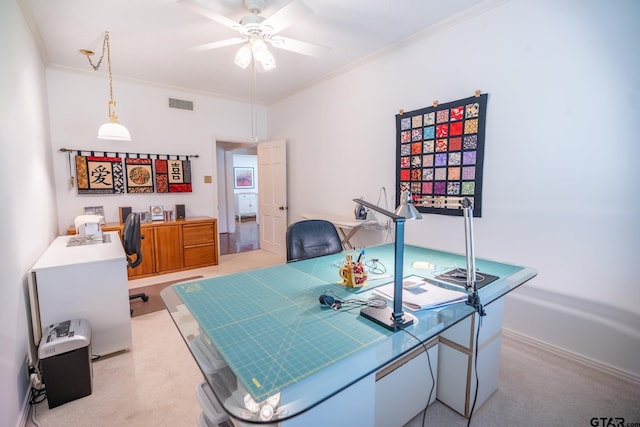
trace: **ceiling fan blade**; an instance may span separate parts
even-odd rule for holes
[[[177,0],[178,3],[199,14],[223,25],[236,30],[240,27],[240,24],[232,20],[205,7],[198,3],[193,0]]]
[[[302,2],[294,0],[286,5],[264,20],[262,24],[273,28],[272,34],[275,34],[288,27],[303,17],[307,15],[313,14],[313,11]]]
[[[329,47],[322,46],[282,36],[274,36],[269,41],[272,46],[281,49],[290,51],[308,56],[319,57],[319,58],[324,57],[329,53],[330,49]]]
[[[235,38],[227,39],[200,45],[189,48],[190,51],[194,51],[198,52],[203,51],[215,49],[228,46],[236,45],[242,43],[246,41],[246,39],[242,37],[237,37]]]

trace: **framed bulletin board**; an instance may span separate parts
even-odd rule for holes
[[[401,190],[406,188],[411,191],[415,206],[420,212],[462,216],[463,212],[460,203],[466,197],[474,204],[474,217],[481,217],[482,209],[482,182],[484,153],[487,94],[478,95],[444,104],[434,102],[432,106],[396,115],[397,172],[396,205],[399,205]]]

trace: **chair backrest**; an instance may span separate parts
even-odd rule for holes
[[[139,213],[131,212],[126,218],[122,232],[122,240],[125,252],[127,256],[127,263],[130,268],[135,268],[142,262],[141,243],[142,238],[141,234],[140,217]],[[136,259],[132,261],[132,255],[137,255]]]
[[[342,252],[342,247],[341,240],[335,227],[330,221],[313,219],[300,221],[292,224],[288,227],[286,235],[287,255],[287,262],[317,257]]]

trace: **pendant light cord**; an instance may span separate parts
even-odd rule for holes
[[[116,117],[114,109],[115,103],[113,96],[112,73],[110,54],[109,32],[107,31],[104,36],[102,49],[101,56],[95,65],[91,59],[91,55],[93,55],[93,52],[86,50],[81,50],[82,53],[86,55],[88,60],[94,71],[98,71],[99,68],[104,58],[106,52],[107,57],[107,61],[109,80],[109,118]]]

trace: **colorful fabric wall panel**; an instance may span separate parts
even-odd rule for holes
[[[396,116],[397,170],[397,204],[403,187],[410,189],[415,205],[420,212],[453,215],[463,215],[460,203],[464,198],[470,199],[474,205],[474,216],[480,217],[482,212],[482,183],[487,95],[483,94],[443,104],[436,103],[432,106],[408,112],[402,112]]]
[[[119,194],[125,192],[122,159],[117,157],[83,156],[78,154],[75,158],[78,194]]]
[[[78,194],[121,194],[126,192],[131,194],[144,193],[169,193],[192,192],[191,162],[188,157],[198,157],[198,156],[174,156],[178,159],[171,159],[169,155],[157,155],[124,153],[125,158],[119,153],[113,156],[103,152],[101,156],[96,156],[94,152],[90,150],[90,155],[86,155],[80,150],[61,149],[60,151],[69,153],[69,160],[70,174],[72,169],[72,152],[78,152],[75,156],[75,169]],[[161,160],[160,156],[167,157]],[[185,161],[180,157],[186,157]],[[71,180],[73,186],[73,176]]]
[[[127,185],[127,193],[154,193],[153,168],[151,159],[130,158],[126,158],[125,161]]]
[[[173,160],[155,159],[156,175],[156,192],[161,193],[186,192],[192,192],[190,160]]]

